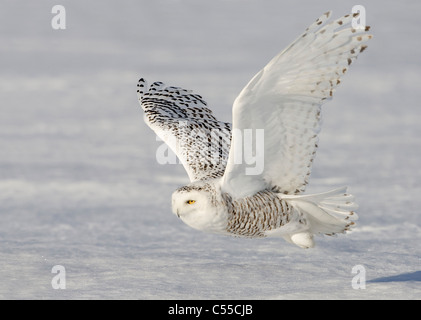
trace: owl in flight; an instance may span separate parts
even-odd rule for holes
[[[333,235],[345,232],[355,225],[357,206],[352,195],[346,193],[346,187],[318,194],[302,194],[308,181],[317,146],[321,122],[321,105],[332,97],[334,91],[351,64],[366,47],[365,42],[372,38],[365,26],[354,29],[351,25],[353,19],[358,19],[358,13],[350,14],[329,22],[331,12],[327,12],[306,29],[304,33],[274,58],[250,80],[235,100],[232,109],[232,124],[218,121],[201,96],[179,87],[166,86],[161,82],[154,82],[149,86],[143,78],[138,81],[137,90],[139,102],[144,111],[145,121],[154,132],[174,151],[186,170],[191,182],[187,185],[179,188],[172,194],[172,211],[186,224],[201,231],[249,238],[280,237],[303,248],[314,247],[314,235]]]

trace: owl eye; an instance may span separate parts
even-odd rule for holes
[[[197,201],[193,200],[187,200],[186,203],[189,204],[193,204]]]

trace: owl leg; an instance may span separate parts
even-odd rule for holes
[[[282,235],[283,238],[288,242],[292,244],[294,244],[300,247],[305,249],[309,248],[313,248],[315,245],[312,234],[307,232],[303,232],[299,233]]]
[[[308,232],[300,232],[302,233],[297,233],[290,236],[290,242],[295,244],[300,247],[303,248],[307,249],[308,248],[313,248],[315,245],[315,243],[313,239],[313,234],[312,234]]]

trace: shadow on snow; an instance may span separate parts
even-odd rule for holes
[[[368,282],[374,283],[387,282],[396,282],[415,281],[421,281],[421,271],[415,271],[415,272],[399,274],[394,276],[382,277],[374,279],[367,281]]]

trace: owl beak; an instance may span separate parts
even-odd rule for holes
[[[179,211],[177,208],[177,213],[176,214],[178,218],[180,218]]]

